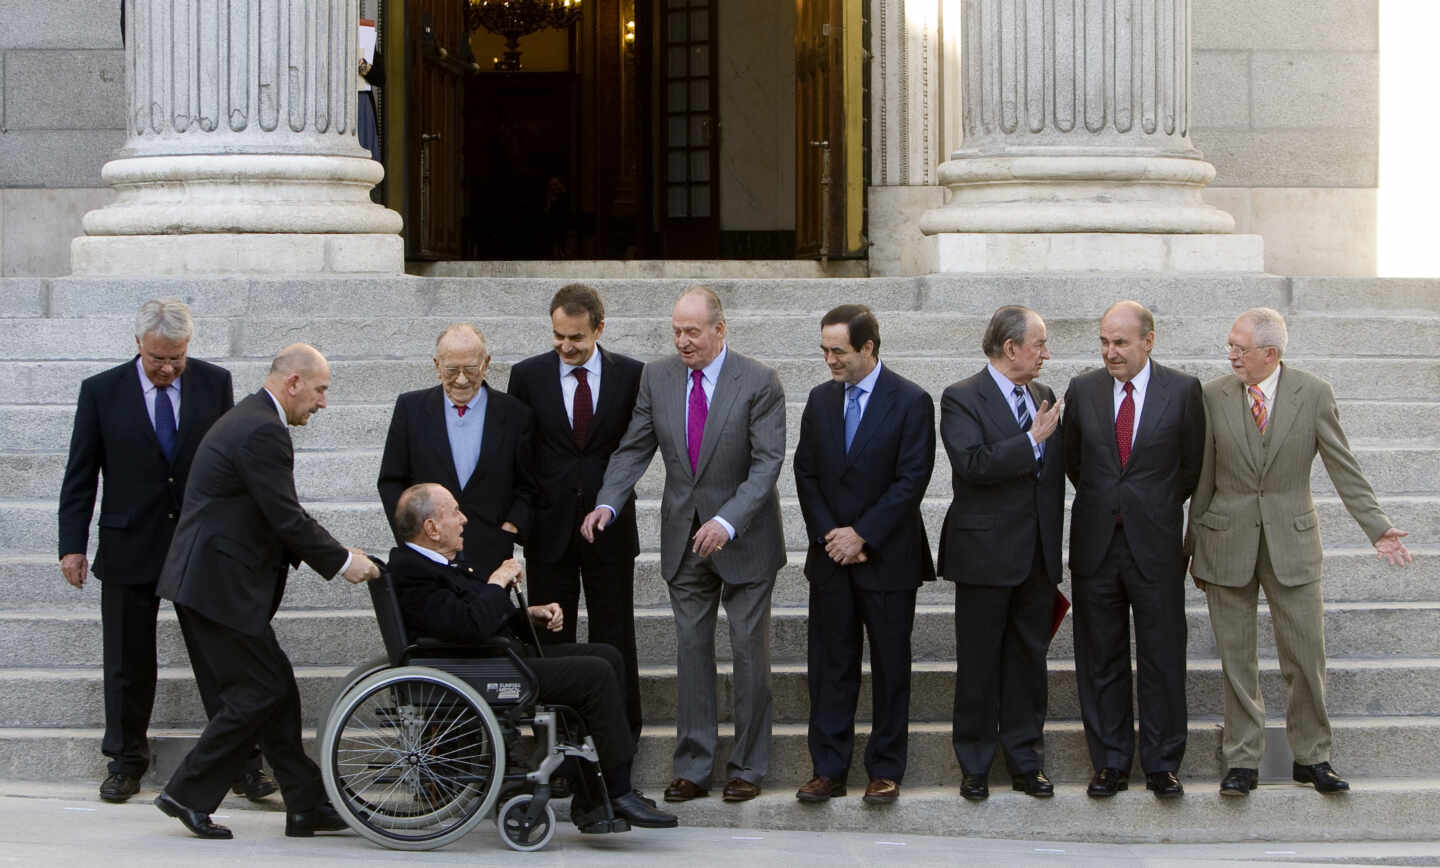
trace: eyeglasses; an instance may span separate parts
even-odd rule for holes
[[[1227,343],[1223,348],[1224,352],[1227,357],[1240,357],[1253,350],[1264,349],[1270,345],[1258,345],[1254,347],[1244,347]]]
[[[441,369],[442,376],[447,380],[453,380],[458,378],[463,371],[467,379],[475,380],[479,379],[484,369],[483,366],[470,365],[461,367],[445,367]]]

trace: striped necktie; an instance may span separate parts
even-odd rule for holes
[[[1251,413],[1259,433],[1264,434],[1268,425],[1268,415],[1265,405],[1264,394],[1257,384],[1247,387],[1252,398]]]

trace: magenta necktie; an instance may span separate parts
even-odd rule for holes
[[[692,385],[688,401],[687,440],[688,452],[692,473],[697,471],[701,446],[708,408],[702,382],[702,372],[697,370],[691,373]]]

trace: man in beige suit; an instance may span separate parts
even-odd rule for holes
[[[1321,538],[1309,484],[1314,457],[1319,453],[1344,505],[1372,541],[1380,558],[1400,567],[1412,560],[1401,539],[1408,534],[1391,526],[1363,475],[1341,428],[1334,393],[1327,382],[1281,363],[1288,336],[1283,316],[1267,307],[1243,312],[1228,335],[1227,355],[1235,375],[1209,381],[1203,389],[1208,426],[1200,480],[1191,500],[1186,546],[1196,586],[1206,593],[1225,681],[1224,759],[1229,767],[1220,787],[1221,795],[1244,796],[1256,787],[1263,746],[1264,709],[1259,687],[1256,626],[1257,591],[1263,588],[1271,612],[1281,670],[1288,685],[1287,733],[1294,757],[1293,779],[1328,794],[1350,789],[1330,765],[1331,730],[1325,707]]]

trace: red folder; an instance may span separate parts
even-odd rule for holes
[[[1071,605],[1069,600],[1057,587],[1052,609],[1052,615],[1051,638],[1057,633]]]

